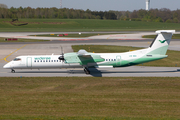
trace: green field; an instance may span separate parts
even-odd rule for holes
[[[119,46],[103,45],[74,45],[73,44],[72,49],[76,52],[81,49],[84,49],[89,52],[102,53],[116,53],[127,52],[131,50],[135,50],[142,49],[142,48],[126,46]],[[140,66],[149,66],[166,67],[180,67],[180,59],[179,54],[180,56],[180,51],[178,51],[168,50],[167,53],[168,57],[163,59],[150,62],[146,63],[140,64]]]
[[[108,120],[106,119],[115,120],[124,119],[128,120],[133,119],[139,120],[140,119],[145,119],[149,120],[156,119],[180,119],[180,98],[179,94],[180,90],[180,78],[168,78],[160,77],[156,78],[136,77],[118,77],[110,78],[102,77],[104,78],[84,77],[43,77],[33,78],[35,77],[27,78],[16,78],[2,77],[0,80],[0,119],[35,119],[39,120],[48,119],[60,119],[64,120],[69,119],[80,120],[84,119],[89,120]]]
[[[171,29],[180,30],[180,24],[174,23],[162,23],[150,22],[130,21],[110,20],[106,20],[86,19],[19,19],[18,23],[16,24],[24,23],[28,23],[28,25],[20,26],[15,26],[10,23],[11,21],[11,19],[0,19],[0,32],[46,32],[56,32],[61,31],[65,32],[72,31],[155,31],[161,29]]]

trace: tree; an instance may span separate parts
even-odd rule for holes
[[[176,18],[174,18],[173,21],[175,23],[179,23],[179,20]]]
[[[166,8],[163,8],[159,10],[159,12],[158,16],[161,17],[164,22],[166,22],[169,18],[169,20],[172,19],[172,15],[170,10]]]
[[[172,21],[173,20],[170,19],[166,20],[166,23],[171,23]]]
[[[162,18],[158,17],[155,21],[156,22],[163,22]]]
[[[0,4],[0,18],[50,18],[69,19],[105,19],[118,20],[116,19],[125,20],[145,21],[150,22],[148,21],[159,22],[170,22],[179,23],[180,21],[180,11],[179,9],[172,11],[166,8],[158,9],[151,9],[148,11],[142,9],[138,10],[130,11],[92,11],[88,9],[86,11],[79,9],[75,9],[63,8],[59,9],[54,7],[50,8],[33,8],[29,7],[23,8],[22,7],[16,8],[12,7],[8,9],[7,6],[8,5]]]
[[[0,4],[0,8],[6,8],[7,9],[8,8],[7,5],[3,4]]]

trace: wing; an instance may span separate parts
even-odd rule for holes
[[[79,63],[81,65],[87,65],[88,67],[88,64],[93,64],[91,63],[97,64],[95,63],[104,61],[104,57],[103,59],[100,55],[94,53],[90,53],[85,50],[81,49],[83,50],[80,50],[76,53],[69,53],[65,54],[65,57],[64,55],[66,63]]]

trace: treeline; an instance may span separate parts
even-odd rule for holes
[[[33,8],[29,7],[23,8],[22,7],[16,8],[12,7],[8,9],[9,8],[4,7],[0,7],[0,18],[12,18],[10,19],[16,18],[20,19],[21,18],[37,18],[41,19],[45,18],[58,19],[105,19],[118,20],[137,21],[157,22],[179,23],[180,23],[180,10],[176,10],[172,11],[168,9],[165,8],[161,9],[152,9],[148,11],[142,9],[138,10],[134,10],[133,12],[127,11],[92,11],[88,9],[85,11],[86,10],[73,9],[63,8],[59,9],[54,7],[52,8]]]
[[[180,23],[180,10],[176,10],[172,11],[171,10],[166,8],[161,8],[163,9],[152,9],[148,11],[142,9],[140,10],[134,10],[133,12],[127,11],[114,11],[115,15],[116,13],[117,19],[123,20],[134,21],[139,21],[156,22],[161,22],[176,23]]]
[[[4,8],[0,8],[0,18],[34,18],[40,18],[38,19],[45,18],[50,18],[55,19],[53,18],[60,19],[117,19],[117,17],[114,12],[106,12],[99,11],[101,12],[90,11],[88,8],[86,11],[82,10],[78,10],[65,8],[59,9],[54,7],[52,8],[33,8],[29,7],[25,8],[20,7],[18,8],[11,7],[10,9]]]

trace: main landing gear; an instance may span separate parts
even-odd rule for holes
[[[11,69],[11,73],[15,73],[15,70],[13,69]]]
[[[90,74],[90,72],[88,68],[86,67],[85,66],[84,71],[86,74]]]

